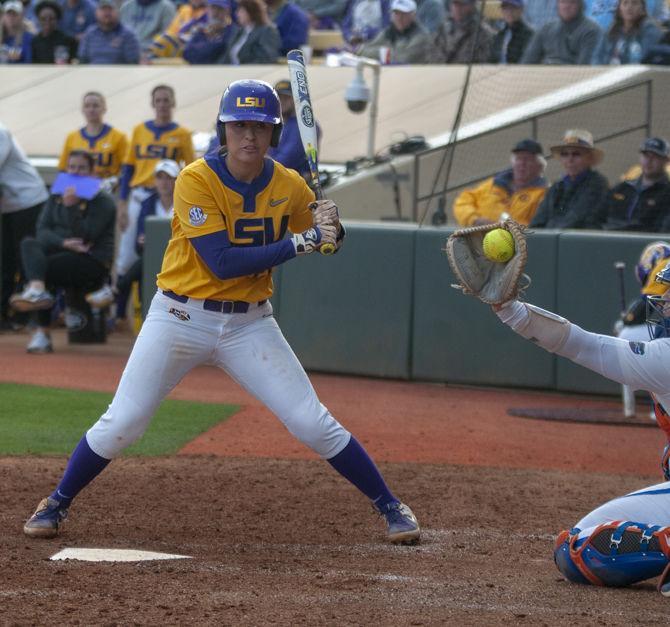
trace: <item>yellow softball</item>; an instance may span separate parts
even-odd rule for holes
[[[499,228],[490,231],[484,236],[482,244],[484,254],[490,260],[495,262],[504,263],[510,260],[513,256],[515,252],[514,240],[511,233],[505,229]]]

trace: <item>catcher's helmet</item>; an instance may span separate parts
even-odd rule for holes
[[[657,289],[655,294],[647,296],[647,318],[646,320],[650,335],[652,339],[660,337],[670,337],[670,263],[666,263],[655,275],[655,282]]]
[[[646,286],[648,282],[655,282],[655,276],[650,276],[651,272],[660,261],[666,259],[670,259],[670,243],[663,241],[656,241],[647,245],[642,252],[639,261],[635,267],[635,275],[641,285]]]
[[[264,81],[246,79],[232,82],[225,91],[221,99],[217,121],[217,135],[222,146],[226,145],[225,128],[225,123],[235,121],[253,121],[262,122],[274,125],[271,141],[273,148],[279,144],[282,128],[281,105],[277,94],[271,85]]]

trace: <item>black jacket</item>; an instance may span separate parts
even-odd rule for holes
[[[107,192],[101,192],[90,201],[83,200],[78,204],[68,207],[63,204],[61,195],[51,195],[39,216],[36,228],[36,237],[47,252],[62,250],[63,239],[80,238],[86,243],[92,244],[89,254],[107,267],[111,266],[114,254],[114,243],[116,210],[113,198]]]
[[[69,57],[67,63],[71,63],[77,56],[78,44],[77,40],[67,35],[59,30],[55,30],[50,35],[46,37],[38,33],[31,41],[32,53],[32,63],[42,63],[51,64],[55,63],[55,56],[54,54],[56,47],[61,46],[67,49]]]
[[[511,28],[507,25],[494,36],[491,46],[489,61],[491,63],[501,63],[504,42],[508,32],[511,31],[511,36],[507,48],[507,54],[506,63],[511,64],[515,64],[519,63],[526,47],[531,39],[534,33],[533,29],[522,20],[513,24]]]
[[[594,170],[589,170],[574,184],[563,179],[553,184],[549,189],[529,226],[559,229],[599,229],[603,220],[600,211],[608,191],[608,183],[606,177]]]
[[[644,189],[641,188],[641,177],[636,180],[621,182],[610,190],[601,209],[601,214],[603,221],[602,228],[606,230],[618,230],[652,232],[660,232],[663,228],[664,221],[670,217],[670,182],[665,175],[661,180]]]

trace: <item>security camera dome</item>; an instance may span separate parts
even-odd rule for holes
[[[359,72],[347,87],[345,94],[345,99],[347,102],[348,107],[352,112],[359,113],[364,111],[370,98],[370,90]]]

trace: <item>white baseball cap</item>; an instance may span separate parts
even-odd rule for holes
[[[393,0],[390,7],[391,11],[397,11],[401,12],[406,13],[416,12],[417,8],[417,3],[413,0]]]
[[[2,5],[2,7],[5,12],[12,11],[19,13],[23,13],[24,8],[22,2],[19,0],[9,0]]]
[[[173,160],[165,159],[158,162],[154,170],[154,174],[158,174],[159,172],[163,172],[176,179],[180,171],[180,166]]]

